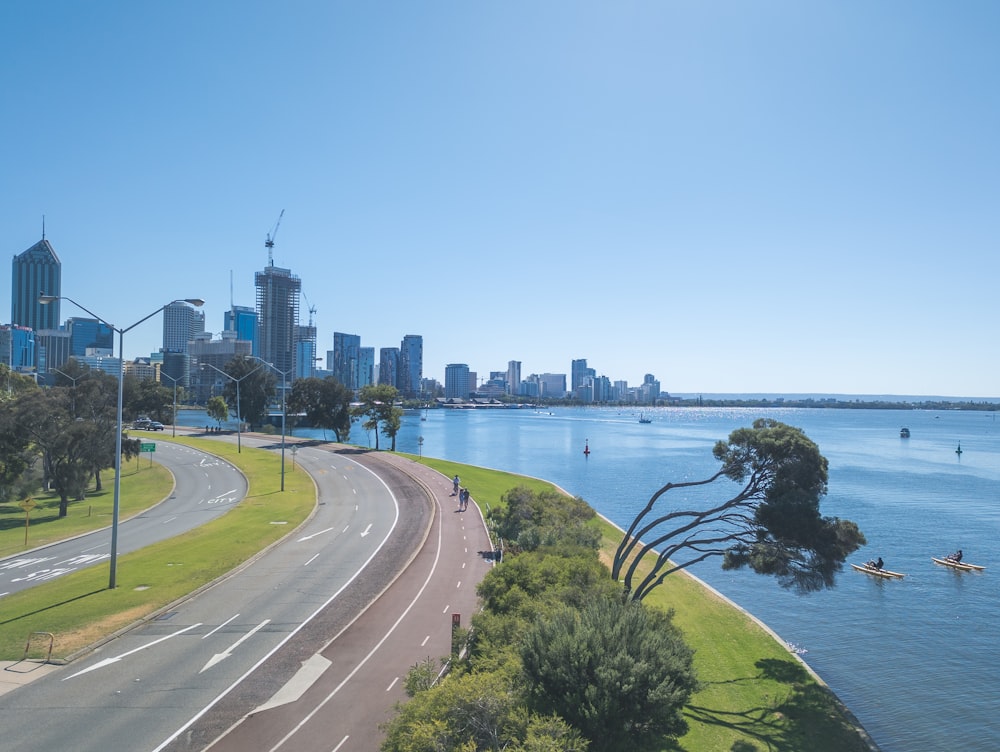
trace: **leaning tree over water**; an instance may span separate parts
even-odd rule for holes
[[[669,575],[711,557],[721,557],[723,569],[732,570],[748,567],[757,573],[776,577],[781,585],[807,592],[832,586],[847,556],[867,541],[855,522],[820,515],[819,501],[827,493],[828,463],[815,444],[801,430],[772,419],[757,419],[751,428],[739,428],[714,446],[713,454],[723,465],[715,474],[703,480],[668,483],[655,492],[632,522],[613,558],[612,578],[623,581],[627,597],[640,601]],[[731,498],[696,509],[673,509],[661,513],[655,507],[668,492],[709,485],[724,478],[739,485]],[[640,565],[652,553],[652,567],[647,573]]]

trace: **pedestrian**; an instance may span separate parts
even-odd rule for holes
[[[452,496],[456,496],[459,494],[460,486],[460,480],[458,475],[456,474],[453,479],[453,491]]]

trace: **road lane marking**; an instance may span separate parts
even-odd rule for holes
[[[349,735],[343,738],[331,752],[338,752],[338,751],[347,741],[350,738]]]
[[[265,703],[257,708],[252,712],[256,713],[276,707],[298,701],[304,694],[323,674],[332,662],[319,654],[315,654],[307,660],[302,662],[301,666],[294,676]]]
[[[116,663],[128,656],[154,646],[159,643],[201,626],[201,623],[196,623],[168,635],[164,636],[145,645],[138,647],[119,656],[106,659],[61,680],[64,681],[103,667]]]
[[[231,656],[233,651],[241,644],[252,636],[258,631],[269,623],[269,618],[251,630],[223,652],[214,655],[199,672],[200,674],[213,666]]]
[[[424,639],[421,644],[421,647],[427,646],[426,645],[430,638],[430,635],[427,635]]]
[[[362,536],[360,537],[366,537],[370,532],[373,525],[371,522],[366,528],[360,535]]]
[[[387,686],[385,691],[387,692],[391,691],[398,681],[400,677],[396,676],[391,683]]]
[[[303,566],[307,566],[313,562],[313,561],[321,554],[317,553],[316,554],[306,561]]]
[[[203,640],[211,636],[234,620],[239,617],[240,613],[237,613],[214,629],[209,632],[203,636]]]
[[[331,527],[303,537],[297,539],[297,542],[301,542],[310,540],[318,536],[326,533],[334,529]]]

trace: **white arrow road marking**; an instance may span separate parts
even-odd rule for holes
[[[298,539],[297,542],[301,542],[306,541],[318,536],[326,533],[334,529],[332,528],[328,528],[323,530],[316,533],[310,535],[304,536]]]
[[[365,537],[369,534],[373,524],[370,523],[365,530],[361,533],[361,537]]]
[[[319,654],[314,654],[312,657],[302,663],[300,668],[292,678],[268,701],[255,709],[254,713],[294,702],[300,699],[305,692],[314,684],[331,664],[331,661]]]
[[[238,640],[223,652],[213,656],[199,672],[201,673],[230,656],[235,649],[243,642],[249,638],[271,621],[267,619]]]
[[[70,676],[64,678],[62,681],[79,676],[94,670],[117,662],[132,654],[133,654],[176,636],[201,626],[201,623],[195,623],[176,632],[165,636],[127,652],[117,657],[109,658],[99,662]]]

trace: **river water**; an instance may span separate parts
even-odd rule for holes
[[[1000,534],[1000,427],[993,412],[774,408],[659,408],[645,413],[653,422],[640,425],[637,412],[610,408],[567,408],[504,410],[438,410],[406,414],[397,441],[397,450],[540,477],[556,483],[625,529],[653,492],[666,483],[707,478],[719,468],[711,453],[714,443],[759,417],[770,417],[803,429],[829,460],[829,492],[821,507],[824,514],[855,520],[869,541],[852,562],[882,556],[888,569],[907,574],[904,580],[886,581],[844,568],[834,589],[803,596],[781,589],[773,580],[744,572],[722,572],[718,560],[701,563],[690,571],[765,622],[798,652],[855,714],[885,752],[922,752],[935,750],[992,751],[1000,749],[1000,728],[994,718],[1000,703],[1000,660],[995,651],[1000,608],[996,583]],[[966,561],[987,566],[983,573],[958,572],[933,564],[930,559],[963,548]],[[374,436],[356,426],[350,442],[374,447]],[[178,423],[205,425],[203,414],[182,414]],[[323,438],[322,431],[297,429],[294,435]],[[904,424],[912,431],[909,439],[899,438]],[[669,504],[680,506],[690,500],[680,496]],[[733,489],[721,486],[717,497]]]

